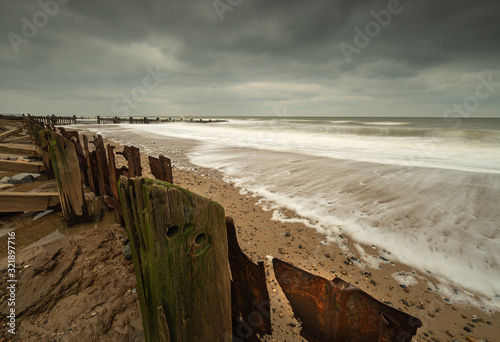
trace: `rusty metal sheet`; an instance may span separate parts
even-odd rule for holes
[[[336,277],[331,281],[311,274],[292,265],[275,258],[273,264],[276,277],[291,305],[295,316],[303,322],[301,335],[309,341],[320,342],[348,342],[384,342],[392,341],[403,342],[410,341],[422,323],[419,319],[381,303],[360,289]]]
[[[226,224],[228,239],[229,261],[234,287],[234,293],[239,310],[243,321],[233,330],[233,335],[237,341],[249,341],[247,342],[259,341],[256,334],[264,335],[271,334],[270,309],[269,294],[267,289],[264,263],[260,261],[257,265],[251,261],[240,248],[237,239],[234,221],[231,217],[226,217]]]
[[[156,158],[149,156],[149,163],[151,172],[155,178],[173,184],[173,180],[171,164],[171,160],[163,155],[160,155],[159,158]]]

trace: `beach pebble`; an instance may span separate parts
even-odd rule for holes
[[[471,332],[471,329],[467,326],[466,326],[462,328],[464,329],[464,330],[468,332]]]
[[[132,252],[131,254],[130,244],[128,244],[124,246],[122,251],[123,255],[126,260],[132,260]]]

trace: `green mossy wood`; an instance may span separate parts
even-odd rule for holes
[[[129,179],[121,176],[118,189],[126,227],[130,242],[137,281],[146,341],[224,341],[231,333],[230,273],[227,259],[228,251],[224,209],[219,204],[174,185],[154,179],[142,178]]]
[[[82,222],[90,221],[90,219],[81,181],[80,169],[74,144],[59,134],[49,130],[46,130],[51,161],[55,176],[59,192],[61,205],[65,220],[68,226]]]

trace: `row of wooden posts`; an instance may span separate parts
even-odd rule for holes
[[[135,118],[137,117],[117,117],[119,116],[109,117],[97,116],[92,119],[99,124],[119,124],[123,123],[136,124],[164,123],[169,122],[177,122],[175,121],[198,123],[212,123],[227,122],[227,120],[221,119],[194,119],[192,118],[184,120],[183,118],[169,118],[165,119],[145,117]],[[79,123],[79,120],[83,120],[83,118],[79,118],[75,115],[71,116],[58,116],[54,115],[38,116],[34,116],[27,114],[28,119],[42,125],[66,125]]]
[[[156,179],[142,177],[139,149],[127,145],[120,154],[127,160],[127,167],[116,168],[114,146],[109,144],[105,147],[101,135],[93,138],[94,149],[90,153],[88,137],[59,127],[59,132],[26,119],[26,124],[40,152],[48,173],[56,178],[66,222],[72,224],[82,221],[88,215],[82,185],[86,185],[110,207],[116,209],[126,228],[130,242],[146,341],[203,341],[258,342],[261,336],[271,333],[271,307],[266,282],[266,274],[263,261],[256,264],[247,257],[238,244],[234,221],[225,215],[221,205],[173,184],[170,161],[167,157],[149,158],[150,169]],[[416,318],[379,302],[361,290],[338,278],[332,281],[311,274],[274,257],[273,264],[275,276],[291,305],[296,317],[302,321],[301,335],[309,341],[351,341],[384,342],[388,341],[409,342],[422,322]]]
[[[59,132],[51,125],[44,125],[25,117],[25,123],[35,143],[40,154],[48,177],[56,179],[60,195],[60,200],[66,223],[70,225],[90,220],[89,212],[85,201],[84,186],[88,187],[97,196],[101,196],[106,206],[116,209],[120,207],[119,202],[117,183],[120,176],[133,177],[142,177],[142,168],[139,148],[133,146],[125,146],[123,151],[116,153],[123,156],[128,164],[117,169],[115,160],[115,146],[109,144],[105,145],[102,136],[97,135],[90,141],[94,146],[92,152],[89,146],[89,140],[87,135],[81,135],[76,131],[68,131],[62,127],[58,128]],[[155,178],[168,182],[173,184],[173,179],[170,159],[160,154],[159,158],[149,157],[150,169]]]

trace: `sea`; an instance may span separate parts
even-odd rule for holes
[[[94,131],[104,135],[131,132],[156,139],[191,139],[197,141],[198,146],[187,154],[192,164],[219,170],[226,180],[241,188],[243,193],[258,198],[258,205],[273,212],[273,219],[289,222],[301,222],[325,235],[325,244],[337,244],[348,251],[341,237],[346,237],[355,243],[361,268],[381,268],[380,260],[402,263],[419,272],[394,274],[396,280],[409,284],[425,280],[429,287],[455,303],[475,306],[492,311],[500,310],[500,119],[446,118],[296,118],[277,116],[272,117],[228,118],[228,122],[200,124],[187,121],[144,125],[99,125]],[[384,258],[374,258],[363,249],[374,245]],[[434,280],[426,280],[425,276],[430,274]]]

